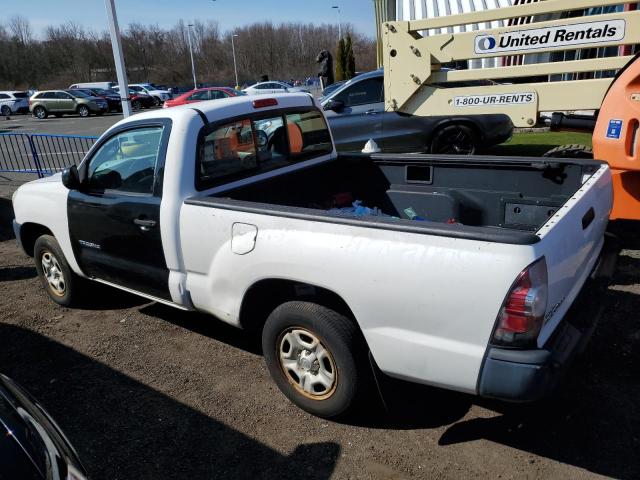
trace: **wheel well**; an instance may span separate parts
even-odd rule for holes
[[[239,322],[242,328],[254,332],[260,332],[267,318],[276,307],[288,301],[301,300],[313,302],[336,311],[356,322],[355,317],[345,301],[337,294],[327,289],[302,282],[278,279],[266,279],[257,282],[250,287],[245,294],[241,305]]]
[[[24,250],[29,256],[33,256],[33,254],[35,243],[38,238],[43,235],[53,235],[51,231],[46,227],[42,225],[33,223],[26,223],[21,226],[20,231],[20,241],[22,245]]]

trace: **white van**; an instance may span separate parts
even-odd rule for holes
[[[69,89],[96,88],[98,88],[107,90],[112,88],[118,84],[115,82],[89,82],[87,83],[78,83],[70,85]]]

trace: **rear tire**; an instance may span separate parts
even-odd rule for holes
[[[48,113],[46,109],[42,106],[38,106],[34,108],[33,113],[34,116],[39,119],[45,119],[48,117]]]
[[[77,110],[77,114],[78,113],[80,117],[85,118],[90,116],[90,110],[88,107],[84,105],[80,105]]]
[[[56,239],[50,235],[43,235],[36,240],[34,248],[34,256],[36,269],[46,292],[53,301],[58,304],[64,306],[70,306],[76,302],[79,295],[82,279],[75,274],[71,269]]]
[[[593,159],[593,151],[591,147],[585,145],[573,144],[568,144],[559,146],[545,153],[542,157],[555,158],[562,158],[585,159]]]
[[[291,301],[278,306],[269,316],[264,326],[262,340],[264,357],[271,376],[281,391],[297,406],[314,415],[325,418],[333,418],[345,415],[353,409],[366,390],[369,373],[365,343],[358,328],[352,320],[326,307],[311,302]]]
[[[440,128],[433,136],[431,143],[431,153],[436,154],[472,155],[476,152],[479,142],[479,136],[473,129],[465,125],[457,124],[452,124]]]
[[[4,106],[0,107],[0,113],[1,115],[6,117],[11,115],[12,112],[11,111],[10,107],[6,105],[2,105]]]
[[[154,106],[156,107],[160,107],[162,103],[161,99],[158,97],[153,97],[154,102]]]

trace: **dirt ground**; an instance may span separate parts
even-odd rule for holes
[[[626,226],[620,230],[625,245],[614,281],[606,298],[606,314],[584,356],[580,358],[555,396],[541,403],[527,406],[509,405],[390,380],[383,382],[391,410],[386,414],[373,407],[347,423],[333,423],[310,416],[290,404],[271,381],[254,340],[212,318],[178,311],[108,289],[100,289],[84,309],[62,309],[48,300],[37,279],[33,261],[18,251],[11,230],[11,193],[17,184],[0,179],[0,370],[24,385],[49,409],[75,445],[93,479],[330,478],[439,478],[589,478],[601,476],[631,479],[640,477],[640,256],[639,229]]]

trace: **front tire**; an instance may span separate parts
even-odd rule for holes
[[[154,105],[156,107],[160,107],[162,103],[161,99],[158,97],[153,97]]]
[[[431,153],[436,154],[468,155],[472,155],[476,152],[479,142],[477,133],[471,128],[465,125],[457,124],[448,125],[438,130],[434,135],[431,144]]]
[[[138,100],[134,100],[132,103],[132,110],[135,111],[139,111],[142,107],[141,102]]]
[[[80,117],[85,118],[90,116],[90,111],[88,107],[84,105],[82,105],[78,107],[77,111]]]
[[[42,106],[38,106],[34,108],[33,113],[34,116],[39,119],[46,119],[48,115],[48,113],[46,109]]]
[[[292,301],[280,305],[269,316],[263,329],[262,342],[264,357],[271,376],[281,391],[297,406],[314,415],[325,418],[333,418],[347,414],[356,405],[366,388],[368,375],[365,346],[359,330],[352,320],[331,309],[310,302]]]
[[[58,243],[54,237],[50,235],[43,235],[36,240],[34,248],[34,256],[36,269],[46,292],[53,301],[58,304],[64,306],[71,306],[79,295],[78,291],[80,287],[81,279],[71,270],[61,249]]]

